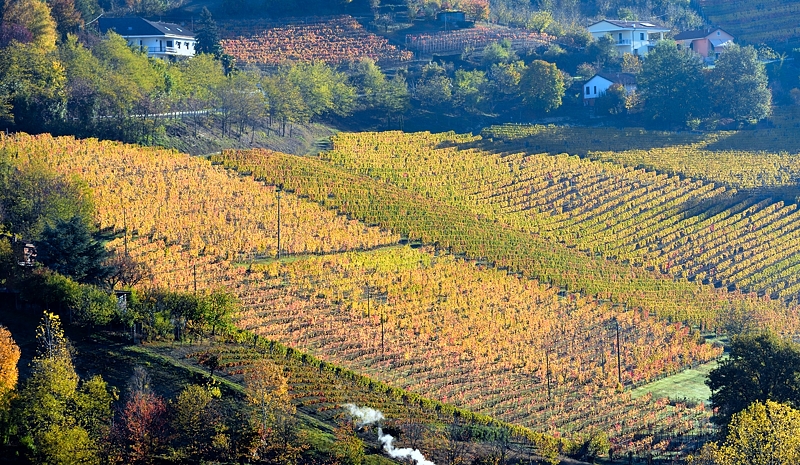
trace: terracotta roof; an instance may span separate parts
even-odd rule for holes
[[[155,22],[136,17],[128,18],[100,18],[98,21],[100,32],[105,33],[110,30],[124,37],[131,36],[175,36],[185,38],[194,38],[194,33],[183,26],[171,23]]]
[[[713,33],[717,31],[727,32],[719,28],[712,29],[708,29],[691,31],[685,31],[678,34],[673,38],[676,40],[686,40],[703,38],[707,37]]]

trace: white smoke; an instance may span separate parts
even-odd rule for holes
[[[347,408],[351,416],[359,420],[357,424],[359,428],[366,425],[377,422],[385,418],[380,411],[367,407],[359,407],[353,404],[344,404],[343,407]]]
[[[394,438],[390,435],[383,433],[382,429],[378,426],[378,439],[383,445],[385,451],[393,458],[411,459],[415,461],[417,465],[435,465],[433,462],[426,460],[423,454],[418,449],[404,448],[395,448],[393,445]],[[385,419],[382,413],[378,410],[367,407],[359,407],[353,404],[346,404],[342,406],[347,408],[351,416],[359,420],[358,425],[360,427]]]
[[[393,443],[394,439],[391,435],[383,434],[382,430],[379,426],[378,431],[378,439],[384,446],[384,450],[393,458],[401,458],[414,460],[417,465],[435,465],[433,462],[426,460],[422,453],[418,449],[404,448],[395,448],[392,443]]]

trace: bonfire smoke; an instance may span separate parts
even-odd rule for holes
[[[378,439],[383,445],[385,451],[393,458],[397,458],[410,459],[415,461],[417,465],[435,465],[433,462],[426,460],[422,453],[417,449],[405,448],[394,448],[393,443],[394,439],[391,435],[385,434],[379,426],[378,431]],[[383,420],[385,418],[380,411],[367,407],[359,407],[353,404],[346,404],[342,406],[347,408],[351,416],[358,419],[358,426],[360,427]]]
[[[395,448],[392,443],[394,439],[391,435],[383,434],[382,430],[379,426],[378,431],[378,438],[381,443],[383,443],[384,449],[392,458],[404,458],[414,460],[417,465],[435,465],[433,462],[426,460],[422,453],[418,449],[404,448]]]
[[[384,418],[383,414],[378,410],[367,407],[359,407],[353,404],[346,404],[342,406],[347,408],[351,416],[359,420],[356,426],[360,427],[383,420]]]

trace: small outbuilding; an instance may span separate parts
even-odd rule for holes
[[[467,21],[465,12],[457,10],[445,10],[437,13],[436,16],[436,20],[441,22],[450,23],[462,23]]]

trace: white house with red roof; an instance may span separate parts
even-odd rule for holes
[[[588,26],[588,30],[596,40],[602,38],[607,35],[611,35],[616,44],[616,48],[619,54],[629,53],[635,55],[646,55],[652,47],[654,47],[657,41],[664,39],[664,34],[670,32],[670,29],[650,22],[644,21],[602,20]]]

